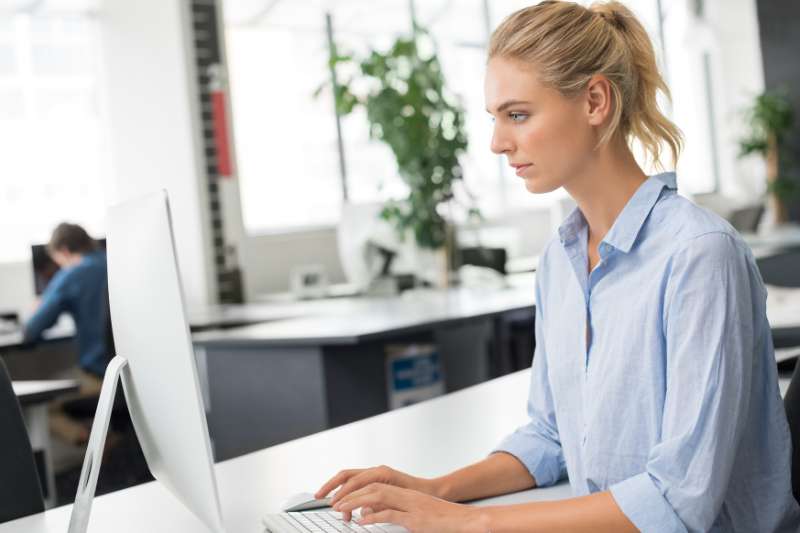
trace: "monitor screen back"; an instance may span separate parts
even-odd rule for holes
[[[215,533],[223,532],[223,528],[209,436],[193,348],[187,323],[166,193],[162,191],[110,208],[108,218],[108,267],[110,308],[117,354],[127,359],[129,363],[122,375],[123,386],[135,429],[151,472],[179,500]]]

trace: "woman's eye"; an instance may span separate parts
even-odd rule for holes
[[[525,120],[528,116],[527,114],[519,112],[510,112],[508,115],[512,122],[521,122]]]

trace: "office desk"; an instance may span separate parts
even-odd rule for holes
[[[389,408],[385,346],[393,344],[436,343],[443,370],[446,389],[451,391],[485,381],[490,377],[489,345],[509,317],[532,320],[534,309],[534,276],[516,278],[517,285],[503,290],[469,289],[464,288],[414,293],[392,298],[344,298],[325,301],[324,314],[270,322],[242,328],[196,333],[193,337],[215,455],[219,460],[228,458],[384,412]],[[260,424],[262,420],[274,421],[272,425]]]
[[[484,458],[510,431],[527,422],[526,407],[530,372],[523,370],[440,398],[343,426],[220,463],[215,466],[222,508],[228,533],[263,533],[259,520],[263,514],[277,511],[288,496],[298,492],[312,492],[340,469],[386,464],[415,475],[430,477],[441,475]],[[99,497],[94,501],[89,533],[112,532],[118,533],[163,532],[176,533],[205,531],[200,522],[156,481]],[[64,506],[44,513],[0,525],[0,533],[65,533],[72,506]],[[568,484],[562,483],[554,487],[526,491],[481,501],[478,505],[515,503],[568,498],[571,494]],[[781,391],[785,393],[788,377],[782,376]]]
[[[75,330],[74,323],[70,317],[66,315],[62,315],[53,327],[45,331],[41,342],[56,342],[70,339],[74,336]],[[23,332],[21,328],[16,331],[0,333],[0,352],[15,350],[25,346]]]
[[[528,389],[529,371],[522,371],[436,399],[279,445],[215,465],[226,530],[231,533],[263,533],[260,520],[265,513],[277,511],[288,496],[301,491],[314,491],[339,469],[387,464],[410,473],[427,477],[440,475],[481,459],[507,434],[527,420],[525,409]],[[198,520],[159,484],[154,482],[98,497],[94,502],[89,531],[96,533],[112,531],[116,533],[166,532],[174,533],[206,531]],[[67,527],[71,505],[0,526],[0,533],[64,533]],[[522,492],[481,502],[486,503],[507,503],[570,497],[569,485],[562,484],[555,487]]]
[[[50,441],[49,426],[48,403],[53,399],[60,395],[78,390],[78,383],[73,380],[49,380],[47,381],[14,381],[12,385],[20,405],[30,441],[42,481],[46,506],[51,507],[55,504],[57,495],[56,490],[52,459],[52,450]]]

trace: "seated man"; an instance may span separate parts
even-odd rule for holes
[[[109,359],[108,332],[107,272],[105,251],[97,249],[96,244],[82,227],[74,224],[62,223],[55,228],[47,248],[49,254],[60,269],[48,284],[34,313],[25,324],[25,342],[36,342],[44,331],[55,323],[62,312],[68,312],[74,320],[79,358],[79,368],[70,373],[80,384],[79,397],[98,396]],[[68,418],[61,410],[62,404],[72,398],[64,398],[54,408],[51,418],[51,426],[54,432],[69,442],[80,444],[88,440],[88,429]]]

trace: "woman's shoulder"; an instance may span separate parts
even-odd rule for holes
[[[721,216],[706,208],[696,204],[689,199],[677,194],[672,194],[659,201],[654,208],[648,224],[651,228],[651,235],[656,234],[660,240],[670,243],[675,251],[682,249],[698,240],[707,242],[714,241],[726,242],[734,249],[741,251],[748,249],[746,244],[733,226]]]

